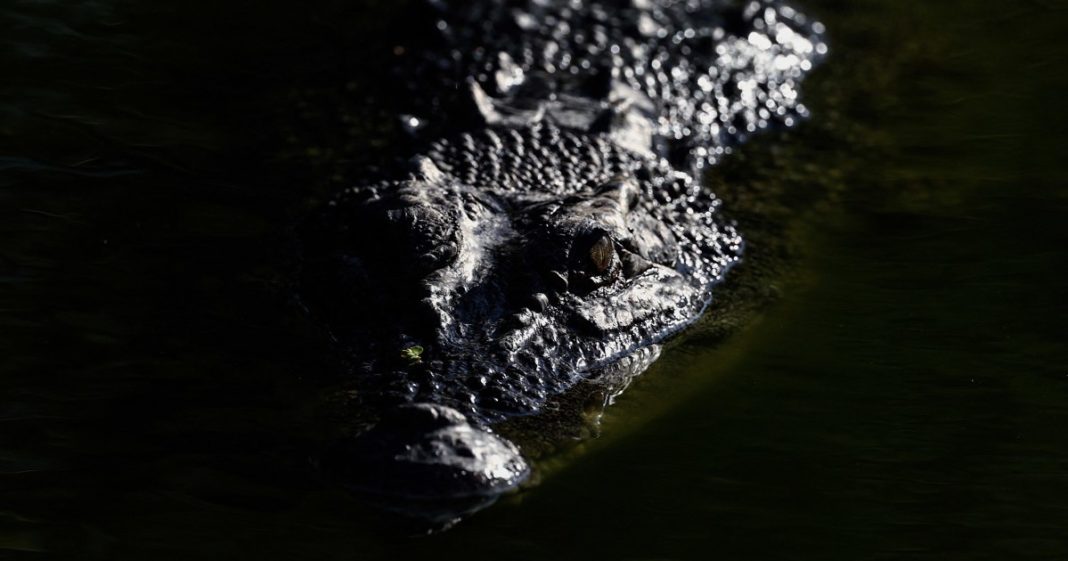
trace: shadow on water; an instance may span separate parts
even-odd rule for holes
[[[288,225],[332,186],[346,183],[396,138],[387,103],[364,89],[382,74],[396,38],[381,35],[406,17],[402,6],[323,1],[309,5],[189,2],[167,7],[95,1],[72,7],[48,2],[18,3],[0,10],[7,75],[21,78],[0,87],[0,354],[0,550],[15,557],[343,559],[464,556],[471,558],[784,559],[1054,559],[1068,556],[1068,375],[1064,344],[1068,177],[1063,160],[1068,114],[1063,108],[1066,7],[1057,2],[915,2],[810,0],[803,5],[829,28],[832,56],[805,87],[814,119],[797,130],[761,136],[711,172],[710,180],[747,235],[750,252],[705,322],[678,341],[605,415],[599,437],[543,464],[541,484],[440,535],[419,539],[318,482],[299,447],[312,436],[304,407],[318,395],[309,380],[332,363],[286,310],[284,282]]]

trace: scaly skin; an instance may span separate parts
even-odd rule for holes
[[[429,130],[458,131],[430,141],[394,179],[356,186],[339,194],[307,227],[300,295],[352,361],[351,380],[361,407],[382,421],[335,448],[324,463],[348,486],[379,498],[388,507],[445,519],[479,507],[526,478],[530,470],[516,447],[491,431],[501,420],[538,414],[550,400],[591,379],[619,389],[658,357],[658,343],[697,319],[711,301],[714,286],[741,256],[742,238],[719,214],[719,201],[692,177],[750,133],[780,122],[789,125],[806,112],[797,101],[797,82],[824,50],[817,25],[778,3],[764,2],[737,9],[715,0],[602,2],[500,0],[452,9],[438,1],[440,46],[414,55],[409,80],[423,107],[452,118],[404,117],[414,125],[430,120]]]

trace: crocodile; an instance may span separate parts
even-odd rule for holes
[[[720,211],[720,202],[698,179],[702,171],[761,129],[793,126],[809,114],[797,96],[801,80],[826,53],[822,25],[778,1],[676,0],[489,0],[467,3],[433,0],[424,5],[433,29],[423,48],[405,54],[396,77],[409,88],[414,111],[398,116],[418,142],[404,166],[368,177],[335,194],[302,228],[303,261],[298,283],[300,302],[344,357],[350,410],[365,422],[322,454],[323,468],[347,487],[397,511],[450,518],[481,508],[530,477],[531,467],[518,447],[495,428],[511,419],[544,414],[557,398],[581,384],[599,384],[613,397],[658,358],[662,342],[698,319],[712,300],[714,288],[743,255],[744,239]]]

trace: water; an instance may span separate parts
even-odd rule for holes
[[[0,229],[0,475],[0,553],[11,558],[187,559],[191,558],[356,559],[458,556],[502,559],[1056,559],[1068,556],[1068,370],[1065,366],[1068,178],[1065,162],[1064,3],[920,2],[810,0],[803,7],[828,25],[832,55],[804,86],[813,120],[790,133],[764,135],[713,171],[710,178],[748,235],[751,253],[707,321],[684,337],[606,413],[599,436],[542,464],[540,484],[443,534],[415,539],[310,476],[297,445],[314,425],[314,373],[329,364],[284,304],[287,229],[303,211],[395,140],[378,104],[361,101],[386,21],[403,15],[402,7],[322,1],[306,6],[192,2],[169,8],[108,3],[14,2],[1,9],[6,83],[0,91]]]

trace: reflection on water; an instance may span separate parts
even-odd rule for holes
[[[96,3],[18,3],[2,9],[4,65],[21,78],[1,88],[0,321],[0,549],[16,557],[45,551],[103,558],[326,558],[427,557],[457,550],[476,558],[523,558],[1054,559],[1068,553],[1067,396],[1064,346],[1066,209],[1064,144],[1062,11],[1047,3],[808,1],[804,7],[827,24],[834,52],[805,88],[813,120],[788,134],[765,135],[710,172],[750,240],[749,260],[712,319],[682,339],[606,413],[599,438],[545,466],[542,483],[442,535],[414,540],[317,481],[299,452],[315,392],[306,380],[331,363],[285,311],[286,227],[313,199],[373,158],[393,138],[356,78],[377,72],[370,52],[389,41],[372,32],[403,16],[401,7],[322,1],[310,7],[193,2],[169,7]]]

